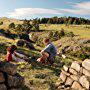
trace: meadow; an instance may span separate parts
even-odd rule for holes
[[[90,25],[72,25],[58,24],[46,24],[42,25],[41,23],[40,28],[42,30],[54,30],[58,31],[62,29],[62,27],[65,31],[69,32],[73,32],[75,35],[79,35],[81,39],[82,38],[90,38]]]

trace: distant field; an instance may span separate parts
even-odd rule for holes
[[[90,25],[69,25],[69,26],[58,24],[44,24],[46,25],[41,24],[40,27],[41,30],[58,30],[58,31],[62,29],[62,27],[65,31],[70,32],[72,32],[76,35],[78,35],[82,38],[90,38]],[[88,27],[88,28],[87,29],[87,27]]]

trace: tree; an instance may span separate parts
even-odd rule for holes
[[[47,23],[50,24],[54,23],[52,22],[54,21],[50,18],[49,18]]]
[[[10,23],[9,26],[10,29],[15,29],[15,24],[14,23]]]
[[[77,24],[76,18],[73,23],[73,24]]]
[[[15,29],[18,34],[22,33],[22,26],[23,25],[19,24],[15,27],[17,28]]]
[[[22,27],[22,31],[26,33],[29,32],[30,32],[30,31],[32,27],[32,24],[31,26],[30,21],[25,19],[23,22]]]
[[[0,25],[3,25],[3,22],[0,22]]]
[[[38,32],[39,28],[39,23],[37,19],[35,19],[32,21],[32,25],[35,31],[36,29]]]

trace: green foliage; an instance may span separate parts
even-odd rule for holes
[[[49,38],[53,41],[60,39],[61,35],[60,37],[60,32],[58,31],[51,31],[49,34]]]
[[[65,35],[64,29],[61,29],[61,31],[50,31],[49,36],[49,37],[52,41],[59,40],[62,36],[66,36]]]
[[[15,24],[14,23],[10,23],[9,25],[9,29],[15,29]]]
[[[22,31],[25,32],[30,32],[32,27],[32,24],[31,26],[30,21],[26,20],[24,20],[22,26]]]
[[[76,57],[82,60],[87,59],[87,58],[90,59],[90,54],[88,52],[87,54],[85,50],[84,53],[81,49],[80,51],[72,51],[67,53],[70,55]]]
[[[43,38],[38,38],[36,42],[36,45],[39,46],[44,47]]]
[[[36,73],[35,78],[43,79],[48,75],[44,74],[37,74]]]
[[[66,58],[67,59],[62,59],[63,66],[64,65],[69,66],[73,61],[74,60],[70,59]]]
[[[0,53],[5,54],[6,54],[6,47],[7,49],[6,43],[0,43]]]
[[[86,54],[79,54],[79,58],[83,59],[81,60],[90,59],[90,55],[89,55],[85,53]]]
[[[36,19],[35,18],[32,22],[32,30],[38,31],[39,29],[39,21]]]
[[[3,25],[3,22],[0,22],[0,25]]]
[[[65,35],[68,37],[74,37],[75,36],[73,32],[69,32]]]
[[[20,24],[18,24],[15,29],[16,33],[18,34],[22,33],[22,25]]]
[[[67,25],[74,24],[78,24],[76,25],[83,24],[90,24],[90,20],[88,19],[81,18],[73,17],[69,17],[71,16],[67,17],[59,17],[45,18],[37,19],[37,23],[38,22],[41,24],[47,24],[45,23],[50,24],[69,24]]]

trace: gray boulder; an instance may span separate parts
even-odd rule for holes
[[[8,81],[8,86],[11,87],[20,87],[24,85],[24,78],[22,77],[18,74],[17,74],[14,76],[8,75],[8,79],[7,83]]]

